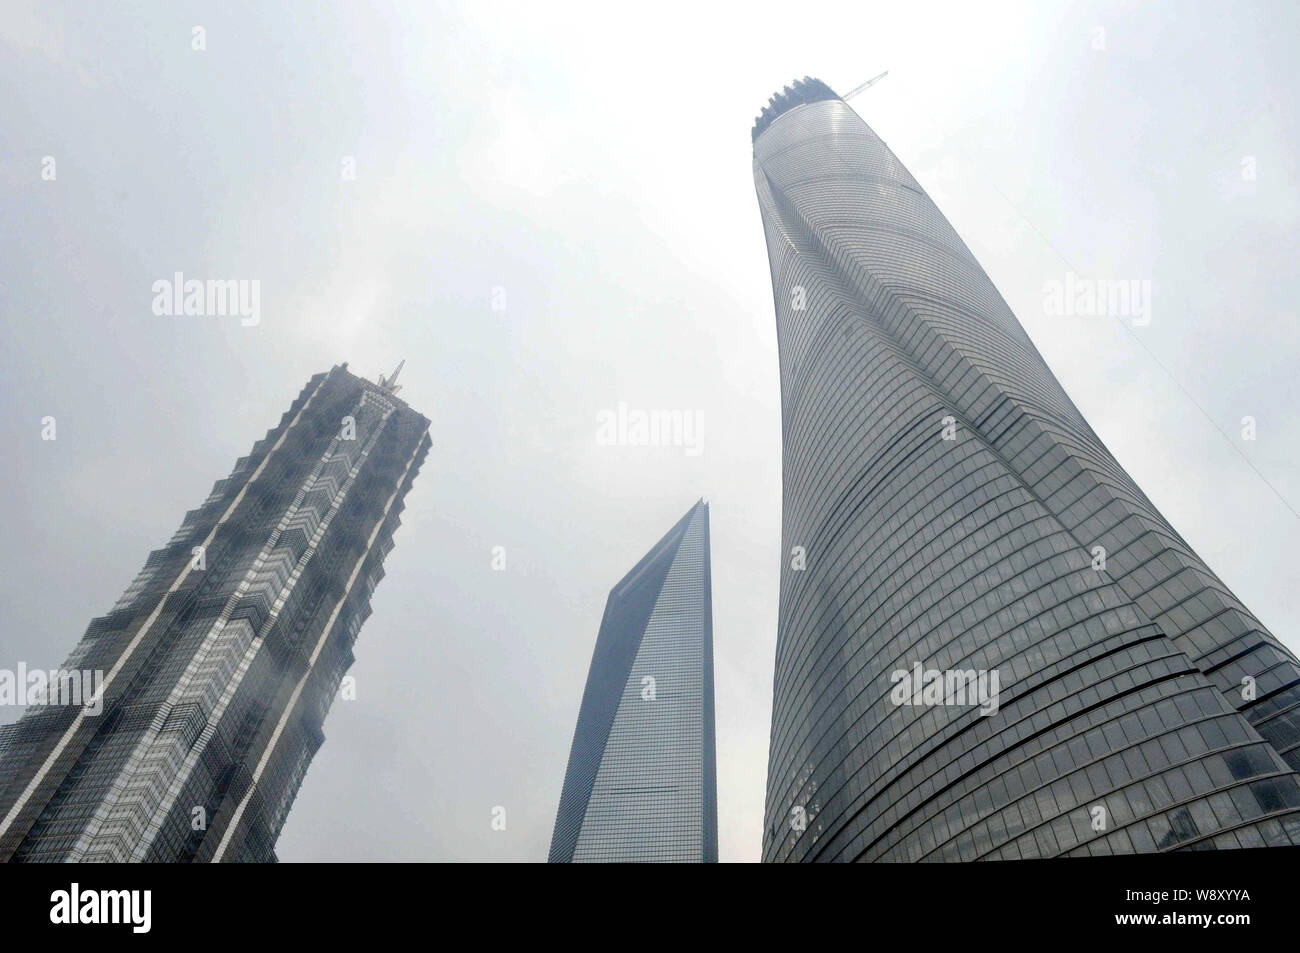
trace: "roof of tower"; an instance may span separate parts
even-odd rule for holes
[[[773,95],[756,120],[752,132],[752,139],[756,141],[759,135],[780,115],[798,105],[839,98],[837,94],[821,80],[806,76]]]

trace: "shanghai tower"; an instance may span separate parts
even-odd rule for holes
[[[1089,427],[974,257],[915,179],[864,121],[824,83],[806,78],[774,97],[753,128],[753,166],[774,291],[783,415],[783,557],[763,845],[765,861],[970,861],[1300,844],[1300,666],[1165,520]]]
[[[709,519],[708,504],[700,500],[610,592],[594,650],[564,780],[548,862],[717,862],[717,826]]]
[[[94,705],[32,705],[18,723],[0,728],[0,859],[14,861],[275,861],[274,845],[312,757],[323,740],[322,723],[353,657],[352,649],[378,583],[406,495],[429,449],[428,420],[397,397],[395,380],[363,381],[341,365],[312,378],[280,420],[185,519],[169,542],[157,550],[108,614],[93,620],[63,669],[100,673]]]

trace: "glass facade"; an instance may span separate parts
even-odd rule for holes
[[[103,710],[96,715],[70,706],[31,707],[18,723],[0,728],[0,859],[23,861],[267,861],[311,758],[323,740],[321,725],[348,666],[408,490],[429,448],[428,421],[395,396],[396,388],[363,381],[341,366],[313,377],[281,420],[186,519],[167,545],[151,554],[144,568],[108,615],[95,619],[63,668],[104,672]]]
[[[717,862],[717,852],[710,568],[707,504],[701,502],[693,508],[610,593],[597,641],[576,728],[549,855],[550,862]]]
[[[774,288],[783,407],[783,564],[763,854],[765,861],[960,861],[1300,843],[1300,664],[1231,593],[1170,526],[1092,432],[978,263],[918,183],[859,116],[822,83],[805,79],[775,96],[754,127],[754,172]],[[921,671],[997,675],[997,710],[894,691],[900,680]]]

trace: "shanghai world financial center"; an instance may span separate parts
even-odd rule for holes
[[[973,255],[914,177],[856,112],[824,82],[806,77],[774,95],[752,128],[753,172],[775,304],[783,445],[779,600],[761,856],[765,862],[1014,860],[1300,845],[1300,665],[1170,525],[1089,426]],[[36,706],[0,732],[0,858],[16,861],[268,861],[313,757],[388,557],[405,499],[432,446],[429,420],[396,395],[395,375],[372,383],[339,366],[312,378],[279,422],[184,521],[107,614],[93,620],[65,667],[104,673],[94,712],[67,706]],[[710,508],[702,499],[677,522],[610,590],[598,630],[573,636],[594,649],[573,728],[550,836],[550,862],[717,862],[719,845]],[[433,455],[433,467],[472,466]]]

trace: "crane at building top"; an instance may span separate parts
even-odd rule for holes
[[[841,99],[846,101],[853,96],[865,90],[879,81],[889,74],[887,70],[868,80],[841,97]]]

